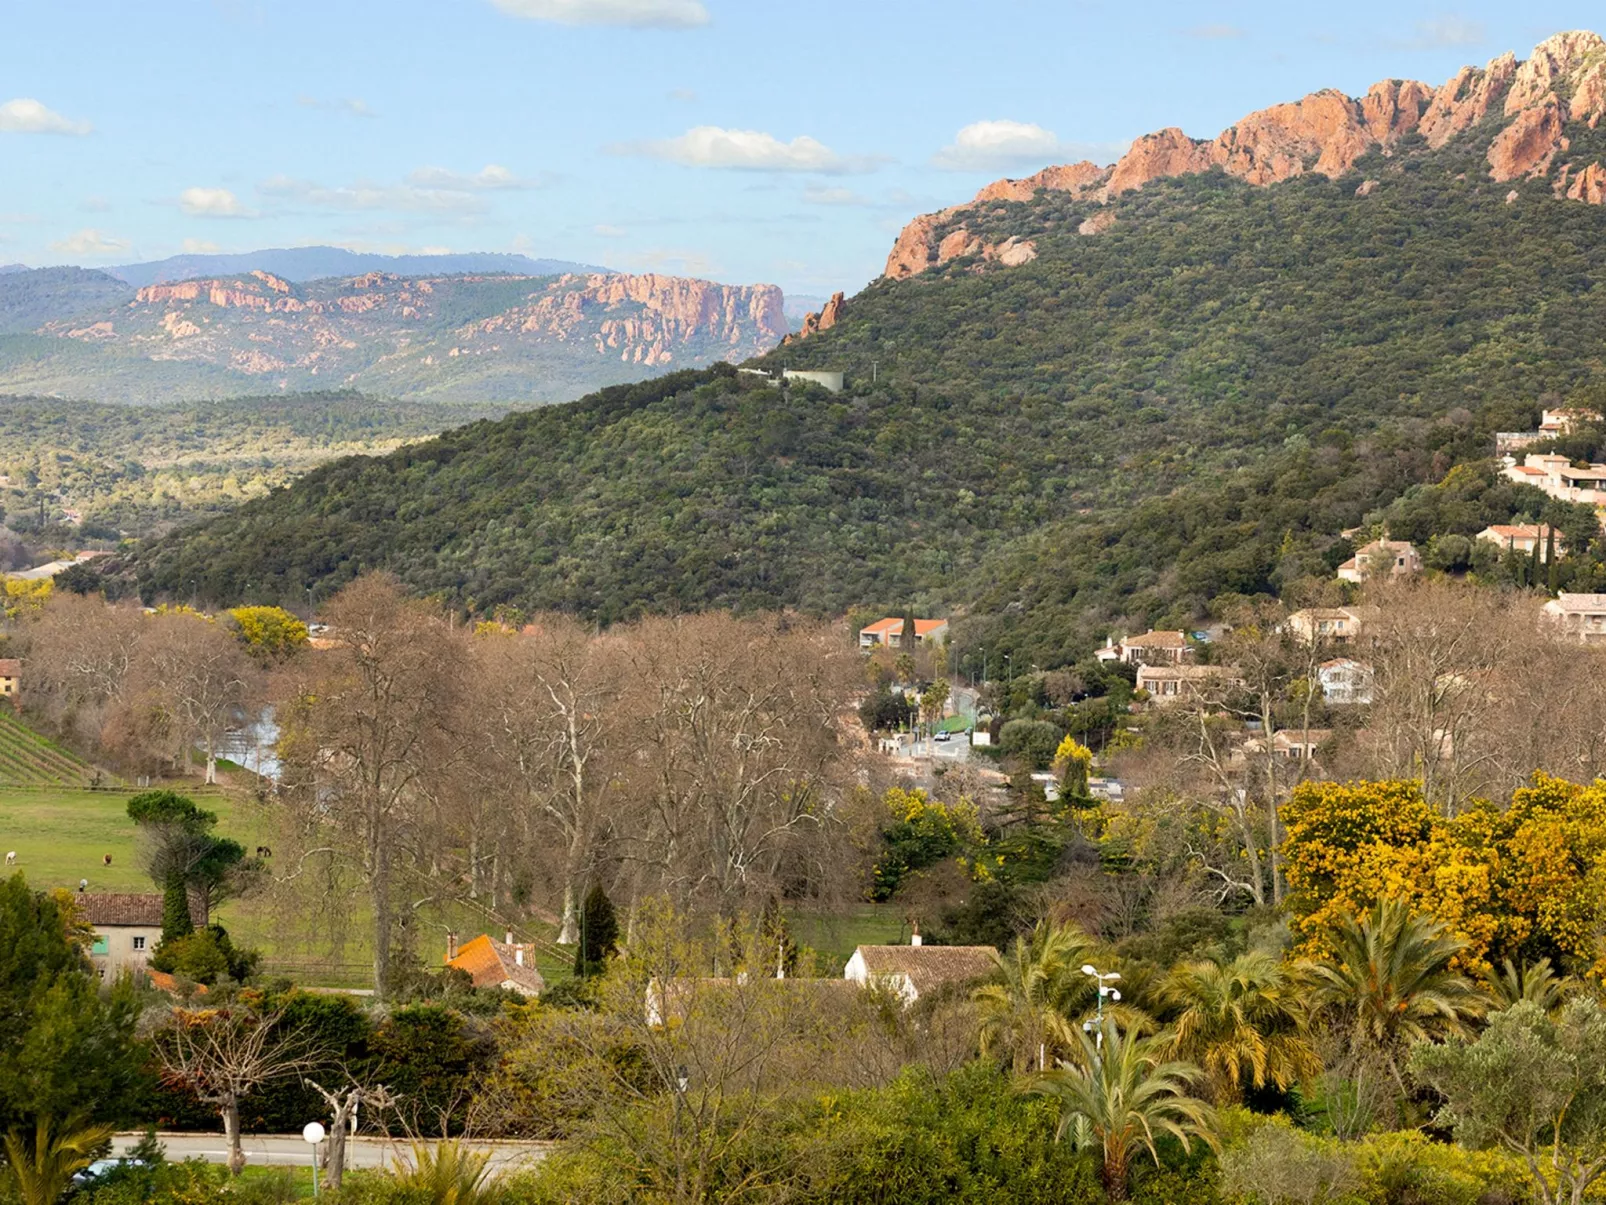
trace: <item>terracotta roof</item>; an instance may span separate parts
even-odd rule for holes
[[[1561,592],[1557,598],[1547,605],[1563,611],[1594,612],[1606,611],[1606,594],[1596,593],[1573,593]]]
[[[1552,529],[1546,525],[1536,524],[1493,524],[1479,533],[1480,537],[1491,536],[1500,539],[1542,539],[1547,538]],[[1558,531],[1558,544],[1560,535]]]
[[[1149,680],[1171,678],[1182,680],[1206,680],[1218,677],[1223,678],[1236,678],[1240,672],[1239,666],[1212,665],[1169,665],[1155,666],[1147,665],[1140,667],[1137,676],[1140,682],[1145,679]]]
[[[861,629],[861,633],[885,634],[896,633],[901,635],[904,623],[904,617],[889,617]],[[947,619],[923,619],[915,618],[916,636],[926,635],[946,625]]]
[[[447,965],[463,971],[470,976],[475,987],[498,987],[508,982],[523,994],[529,996],[539,995],[545,988],[544,978],[533,964],[533,949],[527,946],[522,947],[497,941],[482,934],[463,945],[455,958],[448,960]],[[522,948],[525,953],[524,963],[520,966],[517,952]]]
[[[163,917],[163,898],[161,894],[139,893],[77,893],[76,899],[89,922],[97,928],[109,926],[144,927],[161,927]]]
[[[861,945],[856,950],[871,977],[902,975],[907,977],[917,993],[924,995],[943,986],[974,981],[991,975],[998,965],[997,953],[992,946]]]
[[[1523,474],[1531,476],[1546,476],[1545,470],[1530,466],[1524,465],[1522,466],[1513,466],[1509,471]]]
[[[1122,642],[1124,647],[1137,648],[1186,648],[1186,637],[1182,631],[1162,631],[1152,630],[1149,632]]]
[[[20,660],[11,658],[0,658],[0,677],[16,678],[20,676],[22,663]]]

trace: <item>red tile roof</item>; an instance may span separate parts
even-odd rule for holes
[[[881,620],[860,630],[862,633],[885,634],[895,633],[901,635],[904,623],[903,617],[890,617]],[[947,621],[942,619],[923,619],[915,618],[916,637],[926,635],[946,625]]]
[[[82,909],[87,920],[97,928],[110,927],[129,927],[160,928],[163,922],[163,898],[161,894],[145,893],[97,893],[75,892],[75,899]],[[191,910],[191,922],[200,927],[205,919],[192,903]]]
[[[15,678],[20,676],[22,663],[20,660],[12,658],[0,658],[0,677]]]
[[[482,934],[463,945],[455,957],[447,961],[447,965],[463,971],[471,977],[475,987],[497,987],[509,982],[524,995],[538,996],[545,988],[544,978],[533,964],[533,951],[529,946],[521,947],[497,941]],[[525,961],[519,965],[518,952],[522,947]]]

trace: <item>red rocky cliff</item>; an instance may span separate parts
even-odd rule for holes
[[[1137,138],[1119,162],[1106,169],[1089,163],[1050,168],[1024,180],[1004,180],[988,186],[967,204],[914,219],[900,234],[887,261],[885,276],[902,279],[965,255],[1010,265],[1036,257],[1030,242],[1011,240],[1012,246],[990,246],[968,229],[967,216],[991,203],[1028,200],[1041,188],[1105,202],[1160,178],[1218,169],[1256,186],[1274,185],[1310,170],[1333,178],[1350,170],[1361,157],[1378,149],[1390,154],[1403,137],[1416,133],[1435,150],[1488,121],[1501,122],[1485,148],[1490,177],[1496,181],[1553,176],[1557,194],[1599,205],[1606,190],[1606,167],[1593,161],[1571,162],[1567,127],[1581,122],[1593,129],[1606,113],[1606,41],[1592,32],[1559,33],[1538,46],[1525,62],[1504,54],[1480,68],[1466,67],[1439,88],[1408,79],[1379,82],[1358,99],[1330,89],[1253,113],[1212,140],[1194,140],[1175,127]],[[1082,232],[1091,236],[1111,226],[1111,215],[1101,214],[1082,223]]]

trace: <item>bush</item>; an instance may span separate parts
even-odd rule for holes
[[[1000,734],[1000,749],[1005,754],[1016,754],[1026,761],[1035,772],[1049,769],[1063,735],[1058,726],[1051,722],[1031,720],[1010,720],[1003,725]]]

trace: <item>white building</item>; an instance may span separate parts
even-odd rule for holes
[[[1563,633],[1584,643],[1606,642],[1606,594],[1595,593],[1583,594],[1562,592],[1557,598],[1546,603],[1542,609],[1544,616],[1559,626]]]
[[[1325,702],[1334,705],[1363,705],[1372,703],[1373,685],[1373,673],[1370,667],[1358,661],[1348,658],[1334,658],[1323,663],[1318,670],[1318,679]]]
[[[1421,571],[1422,563],[1420,555],[1413,545],[1405,541],[1385,540],[1374,541],[1358,550],[1356,554],[1339,566],[1336,572],[1339,579],[1355,583],[1362,583],[1373,577],[1387,576],[1393,578],[1415,575]]]
[[[844,967],[844,979],[885,989],[901,998],[906,1005],[945,986],[966,984],[986,978],[997,969],[999,962],[996,950],[990,946],[925,946],[916,934],[911,945],[860,945]]]

